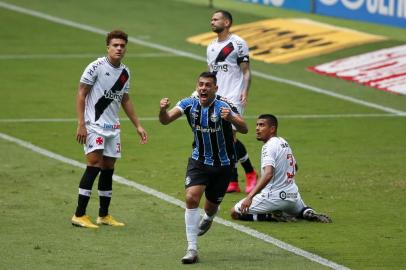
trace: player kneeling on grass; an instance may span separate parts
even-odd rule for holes
[[[269,114],[263,114],[258,117],[256,125],[256,136],[258,140],[263,142],[261,158],[261,167],[262,171],[260,179],[252,191],[243,199],[236,204],[231,210],[231,217],[235,219],[253,221],[293,221],[297,218],[324,223],[329,223],[333,221],[325,214],[318,214],[311,208],[306,206],[301,198],[298,187],[295,182],[294,177],[298,168],[290,146],[285,139],[277,136],[277,132],[278,122],[276,116]]]

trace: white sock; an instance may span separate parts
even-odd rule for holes
[[[186,208],[185,213],[185,214],[186,236],[188,244],[188,250],[191,249],[197,250],[197,242],[198,226],[200,219],[200,215],[199,210],[198,208],[190,209]]]

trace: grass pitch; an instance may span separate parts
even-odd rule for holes
[[[279,135],[285,137],[291,144],[300,168],[297,181],[305,202],[320,211],[330,214],[335,223],[325,225],[300,222],[294,224],[240,223],[345,266],[356,269],[402,269],[406,263],[403,254],[405,238],[406,172],[404,164],[406,157],[406,119],[371,108],[307,91],[301,88],[254,77],[246,114],[250,133],[239,138],[246,144],[255,167],[259,166],[260,143],[254,139],[255,115],[270,112],[280,117]],[[179,269],[185,246],[183,210],[128,187],[115,184],[111,212],[128,224],[121,230],[103,227],[97,232],[70,227],[69,221],[76,203],[77,185],[83,170],[44,157],[0,139],[0,185],[3,195],[0,200],[2,211],[0,236],[7,248],[1,253],[2,268],[6,269],[87,268],[92,267],[134,269]],[[16,122],[20,119],[54,118],[75,119],[74,99],[79,78],[85,66],[96,57],[104,54],[104,36],[57,24],[0,8],[0,35],[3,41],[0,63],[2,88],[0,131],[80,162],[84,162],[82,148],[74,142],[75,121],[51,122]],[[134,37],[204,56],[205,48],[186,43],[186,37],[207,31],[211,11],[203,1],[120,1],[120,5],[112,6],[109,2],[89,1],[72,1],[66,2],[16,0],[8,2],[107,30],[120,27]],[[183,200],[183,181],[187,158],[190,153],[191,134],[185,121],[180,120],[169,126],[162,126],[156,121],[142,122],[150,136],[149,145],[140,146],[135,131],[127,121],[122,122],[123,159],[117,163],[117,174]],[[191,93],[198,73],[205,69],[205,63],[174,55],[162,55],[161,51],[129,43],[127,59],[123,62],[130,67],[133,76],[131,94],[140,118],[157,117],[159,99],[166,95],[174,102]],[[334,92],[406,112],[406,98],[308,72],[305,67],[354,54],[403,43],[405,30],[315,16],[308,17],[377,34],[386,34],[391,40],[357,47],[287,65],[269,65],[253,61],[252,66],[255,70],[325,88]],[[216,223],[208,235],[199,239],[202,263],[198,265],[198,269],[281,269],[320,269],[324,267]],[[308,15],[245,4],[236,1],[215,1],[215,6],[232,9],[237,24],[275,16],[304,17]],[[229,208],[244,194],[228,194],[222,206],[220,216],[227,219]],[[96,215],[97,197],[92,197],[88,212],[92,217]],[[307,115],[317,115],[313,118],[299,118]]]

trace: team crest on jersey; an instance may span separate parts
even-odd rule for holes
[[[212,113],[210,117],[210,119],[212,122],[216,122],[220,119],[219,118],[215,113]]]
[[[95,139],[97,145],[102,145],[103,143],[103,137],[97,137],[96,140]]]
[[[200,115],[196,112],[192,112],[191,114],[194,120],[196,120],[199,116]]]

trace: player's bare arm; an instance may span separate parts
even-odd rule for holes
[[[248,62],[242,62],[241,64],[240,62],[240,67],[243,73],[243,77],[244,89],[241,94],[240,99],[243,106],[247,106],[246,105],[248,98],[248,93],[250,88],[251,82],[251,74],[250,67]]]
[[[78,89],[76,99],[76,108],[78,125],[77,127],[76,138],[77,142],[81,144],[85,144],[86,143],[87,131],[85,125],[84,115],[85,111],[85,103],[86,97],[90,91],[92,87],[93,86],[84,83],[80,83]]]
[[[137,132],[140,137],[140,144],[146,144],[148,140],[148,136],[146,131],[145,130],[142,126],[135,112],[133,104],[128,93],[124,93],[121,103],[123,109],[130,120],[136,128]]]
[[[230,122],[236,127],[237,131],[243,134],[249,133],[248,132],[248,128],[244,120],[240,115],[232,113],[230,108],[222,107],[221,110],[221,115],[222,119],[224,119]]]
[[[247,213],[252,202],[253,197],[261,191],[271,180],[273,176],[274,168],[271,166],[266,166],[261,177],[254,188],[247,196],[241,205],[241,213]]]
[[[172,108],[168,113],[167,109],[168,109],[170,105],[170,101],[169,98],[162,98],[160,102],[160,109],[159,116],[159,120],[161,124],[166,125],[172,122],[182,116],[182,112],[176,107]]]

